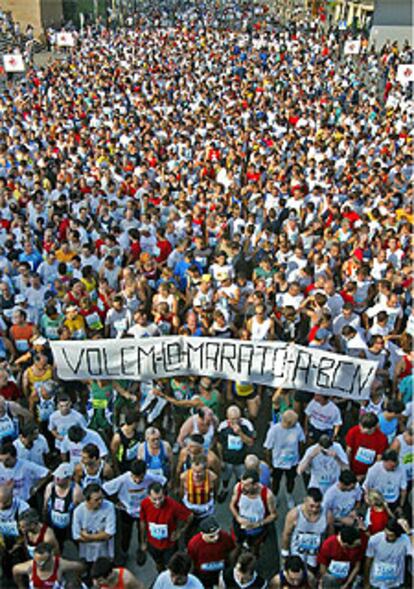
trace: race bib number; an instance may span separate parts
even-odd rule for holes
[[[228,438],[227,444],[228,450],[234,451],[238,451],[242,450],[243,446],[243,442],[240,436],[233,435],[229,435]]]
[[[295,461],[296,455],[292,452],[290,452],[286,450],[282,450],[279,459],[281,465],[284,466],[290,467]]]
[[[397,565],[393,563],[379,562],[375,562],[374,565],[373,575],[373,579],[374,583],[388,582],[392,582],[397,580]]]
[[[332,560],[329,566],[328,571],[331,575],[339,579],[345,579],[348,577],[350,570],[350,562],[344,562]]]
[[[356,460],[362,463],[369,465],[373,464],[376,456],[376,454],[375,450],[370,449],[362,447],[359,447],[355,457]]]
[[[150,524],[149,522],[149,528],[150,534],[154,539],[159,540],[163,540],[168,538],[168,525],[166,524],[156,524],[151,522]]]
[[[310,553],[315,552],[318,550],[320,543],[320,537],[318,534],[308,533],[299,533],[299,549],[304,552],[308,552]]]
[[[58,528],[65,528],[69,526],[70,522],[70,514],[66,513],[62,513],[58,511],[52,511],[51,515],[51,519],[54,526]]]
[[[331,476],[327,473],[322,473],[318,478],[319,485],[323,488],[326,489],[333,484],[334,481],[332,480]]]
[[[121,320],[119,320],[114,322],[114,327],[115,329],[118,333],[121,332],[125,331],[127,327],[127,323],[125,319]]]
[[[215,561],[207,563],[202,563],[200,567],[201,571],[206,572],[213,572],[220,571],[224,569],[224,562],[225,561],[221,560],[219,561]]]
[[[102,328],[103,326],[99,317],[98,313],[93,313],[87,316],[86,317],[86,322],[89,328],[92,329],[97,330]]]
[[[16,349],[20,352],[26,352],[29,348],[29,344],[27,340],[17,340],[15,341]]]

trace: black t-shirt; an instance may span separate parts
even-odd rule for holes
[[[234,568],[232,567],[225,570],[223,577],[224,585],[226,589],[267,589],[268,585],[267,581],[263,579],[260,575],[256,573],[250,584],[241,586],[234,577]]]
[[[234,465],[238,465],[243,463],[246,455],[248,452],[248,448],[240,436],[236,434],[227,422],[221,424],[218,429],[219,441],[223,449],[223,457],[224,461]],[[240,424],[241,432],[252,439],[255,435],[254,429],[248,420],[242,418]]]

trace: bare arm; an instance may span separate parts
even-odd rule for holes
[[[288,551],[289,551],[291,539],[292,534],[297,522],[298,516],[298,508],[296,507],[292,509],[292,510],[288,512],[285,522],[285,524],[282,536],[282,549]]]
[[[124,573],[123,580],[125,589],[144,589],[144,585],[127,569],[124,569]]]

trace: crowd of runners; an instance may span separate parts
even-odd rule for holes
[[[179,5],[172,26],[164,26],[162,14],[136,15],[128,28],[89,26],[75,33],[76,45],[42,68],[31,66],[22,80],[9,82],[0,100],[0,539],[2,587],[142,589],[139,571],[150,558],[157,566],[153,589],[358,588],[392,589],[411,585],[413,417],[412,382],[414,325],[412,267],[413,186],[413,105],[410,88],[397,82],[398,65],[414,63],[410,45],[389,44],[376,53],[362,34],[361,54],[345,56],[344,43],[350,34],[306,15],[283,25],[263,7],[233,6],[240,18],[237,31],[227,23],[223,5]],[[49,341],[175,335],[283,341],[379,362],[369,400],[360,403],[299,390],[273,389],[244,382],[187,377],[142,381],[58,381]],[[263,575],[263,546],[276,536],[275,522],[287,505],[281,543]],[[227,503],[233,525],[228,530],[216,513],[217,504]],[[77,559],[65,558],[67,545],[76,545]]]

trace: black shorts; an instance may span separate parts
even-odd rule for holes
[[[148,543],[148,551],[156,564],[167,568],[168,563],[172,556],[176,553],[178,549],[178,545],[176,544],[172,547],[164,549],[159,549],[155,547]]]

